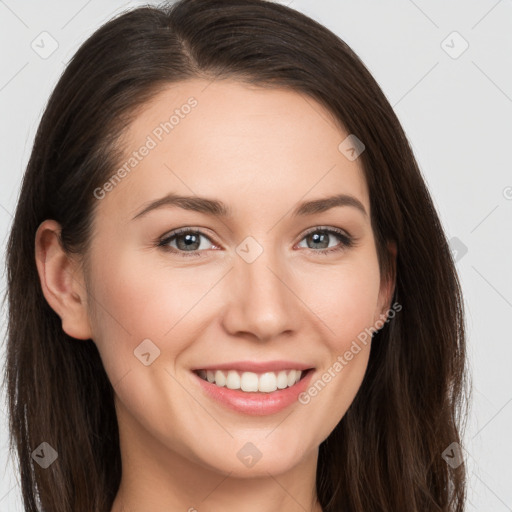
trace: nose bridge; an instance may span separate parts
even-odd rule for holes
[[[300,316],[298,311],[299,303],[290,289],[294,287],[289,282],[291,273],[286,271],[286,262],[281,259],[278,252],[270,247],[263,247],[253,239],[248,238],[237,247],[237,255],[231,277],[234,281],[232,289],[234,293],[225,318],[225,326],[233,335],[237,332],[250,332],[261,340],[269,339],[291,330],[297,329]]]

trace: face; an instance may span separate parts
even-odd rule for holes
[[[210,83],[197,80],[173,84],[144,106],[124,136],[126,159],[119,164],[117,175],[98,190],[92,244],[89,255],[87,322],[114,390],[121,434],[125,441],[153,446],[156,457],[178,457],[203,467],[244,477],[282,473],[311,457],[347,411],[360,386],[369,360],[370,342],[353,346],[365,329],[375,325],[389,306],[390,287],[381,282],[374,237],[371,228],[369,194],[359,159],[349,160],[337,147],[349,134],[338,127],[329,113],[313,99],[288,90],[256,88],[229,80]],[[326,198],[342,195],[344,199],[325,203]]]

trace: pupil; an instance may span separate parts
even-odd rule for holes
[[[326,248],[328,245],[328,237],[326,233],[315,233],[311,235],[314,244],[319,244],[322,246],[319,248]]]
[[[180,247],[180,249],[186,248],[190,248],[197,249],[197,247],[191,247],[195,244],[198,244],[197,237],[198,239],[197,234],[185,234],[187,235],[182,235],[182,237],[178,237],[177,242],[178,247]],[[179,243],[182,239],[184,243]]]

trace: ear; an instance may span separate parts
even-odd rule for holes
[[[391,305],[392,298],[395,290],[396,278],[396,270],[397,248],[395,241],[390,241],[387,245],[387,249],[391,258],[391,275],[386,279],[384,276],[381,280],[377,311],[375,320],[380,319],[384,321],[387,319]]]
[[[54,220],[45,220],[38,228],[35,239],[35,259],[43,293],[48,303],[61,319],[63,331],[70,336],[79,339],[90,339],[92,335],[87,312],[87,294],[81,269],[74,258],[63,250],[60,241],[61,226]]]

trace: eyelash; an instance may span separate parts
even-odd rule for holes
[[[355,239],[343,231],[336,228],[319,226],[308,230],[303,236],[299,242],[311,234],[318,232],[326,233],[335,235],[340,239],[341,243],[333,247],[318,250],[307,248],[306,249],[320,255],[326,255],[352,247],[355,243]],[[199,229],[187,227],[175,230],[157,241],[156,246],[167,252],[177,253],[184,257],[202,257],[200,250],[190,251],[183,251],[170,247],[168,244],[181,234],[188,233],[204,236],[206,238],[211,241],[210,237]]]

